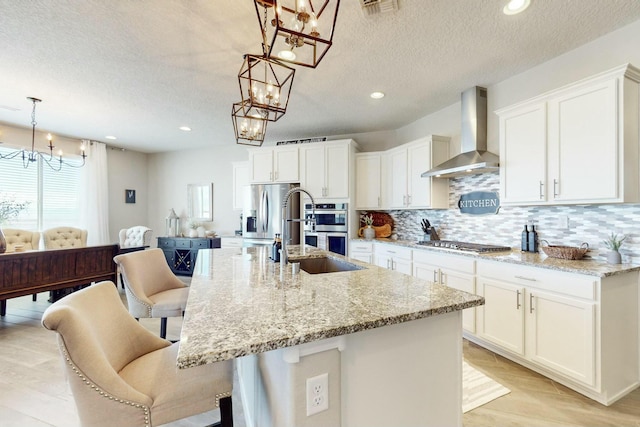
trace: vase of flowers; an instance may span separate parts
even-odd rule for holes
[[[603,242],[610,251],[609,251],[606,256],[608,264],[621,264],[621,254],[619,253],[619,249],[626,238],[624,235],[619,237],[616,233],[611,233],[609,237],[605,240]]]
[[[363,231],[363,235],[366,240],[371,240],[375,238],[375,231],[373,228],[373,216],[371,215],[366,215],[362,217],[365,224],[364,230]]]
[[[198,237],[199,233],[198,232],[198,227],[200,227],[200,225],[198,222],[192,221],[189,224],[189,228],[190,228],[188,236],[192,238]]]
[[[17,198],[4,194],[0,194],[0,226],[1,226],[6,222],[17,217],[20,213],[22,211],[27,208],[29,202],[22,202],[15,199]],[[0,253],[0,254],[6,252],[7,245],[5,237],[0,227]]]

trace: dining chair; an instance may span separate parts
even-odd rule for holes
[[[64,226],[62,227],[57,227],[48,229],[43,231],[43,240],[45,249],[59,249],[77,247],[85,247],[87,244],[87,230],[78,229],[73,227]]]
[[[132,226],[132,227],[121,229],[119,232],[119,244],[121,248],[142,247],[150,245],[153,231],[149,228],[145,226]]]
[[[68,226],[61,226],[48,229],[42,232],[44,249],[61,249],[82,247],[86,247],[87,243],[87,230],[77,228]],[[54,302],[73,291],[81,288],[79,285],[78,287],[54,290],[55,291],[50,291],[50,302]]]
[[[163,251],[158,248],[142,251],[132,252],[118,255],[113,259],[119,268],[125,288],[129,312],[137,319],[142,318],[161,318],[160,336],[166,339],[167,317],[181,317],[185,310],[189,289],[170,269],[165,258]]]
[[[177,369],[177,354],[179,345],[158,337],[139,324],[128,313],[113,282],[104,281],[74,293],[52,304],[43,314],[42,323],[45,328],[57,332],[57,340],[68,382],[76,404],[81,425],[87,427],[149,427],[163,424],[219,408],[221,420],[216,426],[233,427],[232,410],[233,366],[230,360],[183,369]]]
[[[6,243],[6,252],[38,250],[40,243],[40,233],[36,231],[32,231],[20,229],[3,228],[2,231],[5,237]],[[2,300],[0,304],[4,305],[5,308],[1,310],[2,312],[6,311],[6,300]],[[37,301],[37,294],[32,294],[32,301]]]

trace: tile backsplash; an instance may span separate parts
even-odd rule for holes
[[[503,207],[494,215],[477,215],[461,214],[457,206],[460,195],[473,191],[499,191],[499,172],[493,172],[450,179],[449,194],[449,210],[395,210],[387,211],[395,221],[394,231],[400,239],[415,240],[422,240],[423,233],[420,224],[421,219],[427,218],[436,229],[441,239],[505,245],[519,249],[522,229],[528,221],[534,221],[540,239],[546,239],[550,245],[578,246],[586,241],[592,250],[587,254],[593,258],[604,259],[607,249],[602,242],[611,232],[628,236],[620,249],[624,262],[640,263],[640,204],[621,204]],[[568,228],[564,227],[568,217]]]

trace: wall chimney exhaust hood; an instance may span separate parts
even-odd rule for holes
[[[462,114],[461,145],[462,153],[437,166],[422,174],[421,177],[433,177],[446,178],[488,172],[493,172],[499,170],[499,156],[487,151],[487,92],[485,88],[475,86],[462,93]]]

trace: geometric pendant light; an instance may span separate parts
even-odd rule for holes
[[[265,137],[267,124],[266,112],[250,106],[245,102],[234,103],[232,107],[232,117],[236,141],[237,144],[261,147]]]
[[[244,56],[244,61],[238,76],[242,100],[241,104],[246,115],[257,113],[267,121],[276,121],[285,114],[295,73],[295,69],[282,64],[276,61],[260,56],[248,54]]]
[[[265,56],[298,65],[314,68],[318,65],[331,46],[340,0],[254,0],[256,11],[263,35]]]

